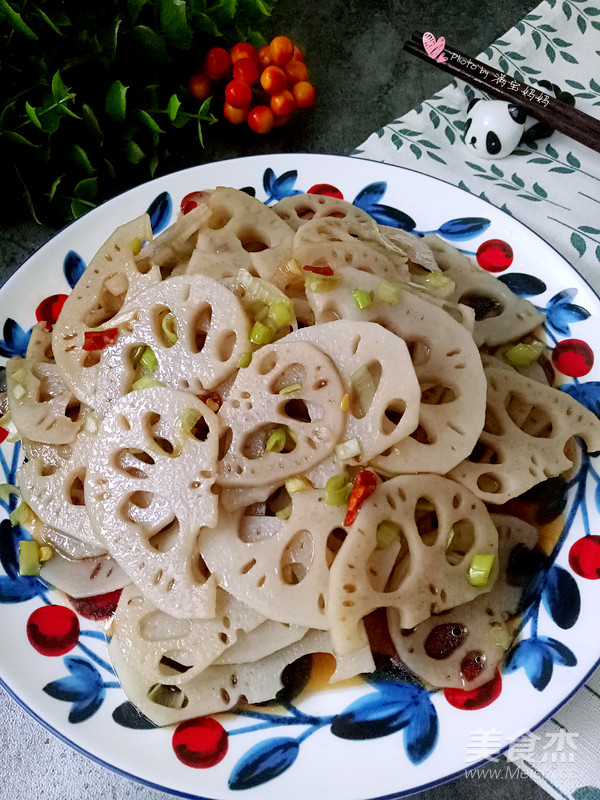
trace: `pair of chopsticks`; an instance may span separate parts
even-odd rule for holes
[[[442,53],[440,45],[436,48],[430,46],[431,55],[425,50],[423,33],[415,32],[404,45],[404,50],[422,59],[455,77],[496,98],[514,103],[523,109],[531,116],[595,151],[600,152],[600,121],[552,97],[541,90],[524,84],[484,63],[471,58],[445,44]],[[434,37],[430,34],[424,35],[434,42]]]

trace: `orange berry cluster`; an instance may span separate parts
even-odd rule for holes
[[[201,101],[213,95],[213,83],[227,81],[224,92],[223,116],[235,126],[246,122],[252,130],[262,134],[267,133],[274,127],[279,127],[286,124],[295,110],[308,108],[314,103],[315,91],[308,79],[302,51],[286,36],[277,36],[267,45],[257,51],[250,43],[239,42],[229,51],[221,47],[213,47],[206,53],[203,72],[194,73],[190,78],[188,86],[192,95]]]

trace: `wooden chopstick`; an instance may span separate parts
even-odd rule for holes
[[[457,78],[496,98],[517,104],[531,116],[586,146],[600,153],[600,121],[552,97],[545,92],[517,81],[511,77],[446,45],[443,52],[447,60],[440,62],[428,55],[424,48],[422,34],[415,32],[404,45],[404,50],[422,59]]]

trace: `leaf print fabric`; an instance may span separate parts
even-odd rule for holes
[[[493,204],[529,226],[554,247],[600,292],[600,154],[559,133],[521,145],[510,155],[500,160],[479,160],[465,148],[462,139],[469,101],[482,95],[463,82],[455,82],[423,102],[412,111],[372,134],[352,155],[410,168],[445,180]],[[600,118],[600,5],[592,0],[546,0],[477,57],[513,78],[555,96],[594,117]],[[600,670],[596,671],[568,704],[554,714],[534,735],[539,743],[534,755],[520,756],[518,742],[506,755],[556,800],[600,800],[600,766],[596,756],[600,734]],[[507,668],[524,669],[539,689],[549,680],[554,663],[566,663],[574,656],[559,649],[551,638],[539,637],[521,642]],[[557,587],[574,580],[558,566],[542,600],[558,628],[568,628],[578,605],[578,594],[567,607],[556,603]],[[582,309],[567,294],[553,297],[547,318],[554,331],[569,331],[569,323],[581,318]],[[516,283],[512,290],[524,296],[535,296],[546,288],[532,284],[529,277],[516,274],[506,278]],[[548,746],[559,735],[573,737],[577,750],[570,754]],[[416,230],[418,223],[413,220],[409,230]],[[526,129],[535,122],[530,116]],[[452,238],[440,231],[442,238]]]
[[[510,155],[497,161],[476,159],[464,146],[462,139],[469,102],[476,97],[485,97],[463,82],[454,82],[421,104],[417,108],[371,135],[353,154],[422,171],[455,184],[497,206],[529,226],[559,251],[596,289],[600,289],[600,154],[558,133],[529,144],[522,144]],[[516,24],[507,34],[490,45],[478,58],[502,70],[505,74],[551,95],[558,90],[562,99],[591,116],[600,117],[600,6],[586,0],[547,0]],[[526,124],[528,129],[533,121],[531,116]]]

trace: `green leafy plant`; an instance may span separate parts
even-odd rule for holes
[[[18,220],[28,211],[35,219],[59,222],[75,218],[116,193],[173,167],[174,154],[202,150],[206,126],[217,121],[210,109],[210,99],[200,103],[188,92],[187,81],[210,46],[242,40],[261,46],[265,41],[261,32],[277,0],[129,0],[125,3],[112,0],[93,5],[73,0],[0,0],[0,156],[6,176],[2,187],[4,219]]]

